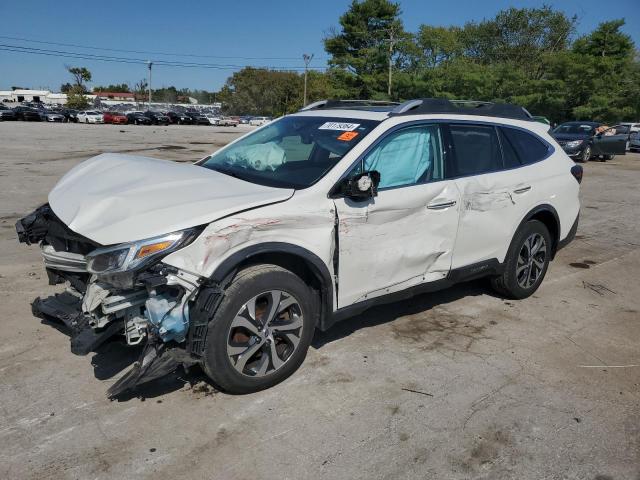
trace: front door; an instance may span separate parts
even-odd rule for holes
[[[593,136],[592,154],[597,155],[624,155],[626,152],[626,145],[628,138],[628,134],[622,134],[616,131],[615,127]]]
[[[377,197],[365,200],[338,198],[334,200],[338,216],[338,306],[343,307],[365,300],[404,289],[422,283],[445,278],[450,270],[452,254],[458,223],[459,193],[454,181],[444,180],[444,160],[442,135],[439,126],[431,124],[408,127],[391,132],[367,153],[348,175],[354,175],[363,171],[379,171],[380,181]]]

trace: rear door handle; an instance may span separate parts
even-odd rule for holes
[[[531,190],[531,186],[521,186],[523,187],[516,188],[513,192],[516,194],[520,194],[525,193]]]
[[[456,205],[457,202],[455,200],[451,200],[453,201],[449,201],[440,203],[431,203],[427,205],[428,210],[429,209],[436,210],[440,210],[448,208]]]

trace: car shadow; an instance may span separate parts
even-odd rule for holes
[[[336,324],[324,332],[317,330],[311,345],[314,349],[320,349],[325,345],[350,335],[359,330],[391,322],[400,317],[424,312],[438,306],[450,303],[468,296],[488,295],[497,296],[488,286],[486,279],[481,279],[458,284],[440,291],[420,294],[410,298],[373,307],[355,316],[346,319]]]

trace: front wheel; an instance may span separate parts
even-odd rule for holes
[[[299,277],[290,271],[275,265],[264,264],[248,267],[239,273],[227,290],[217,310],[209,321],[204,358],[204,370],[211,379],[226,392],[239,394],[252,393],[278,384],[295,372],[303,362],[313,336],[319,309],[316,295]],[[195,312],[201,311],[196,304]]]
[[[519,229],[513,240],[505,259],[504,270],[502,274],[491,279],[491,283],[494,289],[499,293],[513,299],[521,299],[529,297],[538,289],[547,271],[550,259],[552,246],[549,231],[543,223],[537,220],[530,220]]]
[[[592,147],[588,146],[583,150],[581,158],[582,162],[588,162],[591,157],[591,148]]]

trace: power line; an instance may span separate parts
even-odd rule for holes
[[[155,55],[181,57],[206,58],[234,59],[247,60],[298,60],[298,57],[260,57],[238,56],[227,56],[209,55],[186,53],[175,53],[154,51],[121,49],[102,47],[84,45],[29,39],[22,37],[16,37],[0,35],[2,39],[21,41],[34,43],[61,46],[95,50],[128,53],[133,53],[149,55]]]
[[[58,57],[111,62],[117,63],[140,64],[148,64],[148,59],[93,54],[87,53],[48,49],[44,49],[7,44],[0,44],[0,50],[19,53],[24,53]],[[225,70],[235,70],[248,67],[257,68],[265,68],[276,70],[303,71],[306,67],[302,66],[281,66],[259,65],[216,64],[210,63],[185,62],[174,60],[155,60],[154,64],[160,66],[192,68],[203,68]],[[324,70],[321,68],[313,68],[316,70]]]

